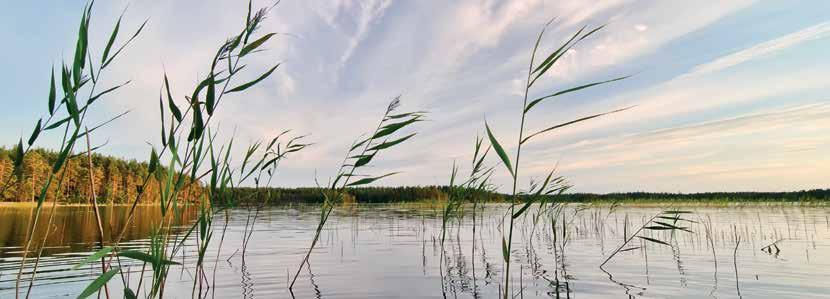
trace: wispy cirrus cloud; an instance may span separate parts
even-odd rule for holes
[[[807,106],[827,101],[829,61],[825,59],[829,26],[823,3],[781,9],[776,3],[741,0],[720,3],[616,0],[593,3],[579,0],[365,1],[343,0],[337,1],[282,1],[260,29],[282,33],[248,67],[253,73],[282,61],[279,71],[243,97],[229,97],[216,117],[226,135],[234,134],[240,142],[267,139],[286,128],[309,137],[316,145],[284,162],[278,185],[311,186],[315,175],[324,180],[354,138],[372,126],[388,99],[402,93],[405,109],[430,110],[429,121],[419,124],[420,134],[398,150],[387,152],[374,171],[405,170],[404,174],[384,180],[382,184],[445,184],[450,163],[468,157],[474,136],[481,133],[485,116],[502,138],[514,136],[529,53],[541,25],[558,15],[541,46],[546,51],[554,49],[582,26],[609,25],[568,54],[532,93],[537,96],[579,84],[635,73],[634,78],[539,104],[527,123],[532,129],[631,104],[639,105],[636,109],[568,128],[537,139],[527,147],[530,158],[526,175],[540,176],[558,161],[580,190],[587,191],[759,189],[794,188],[817,185],[828,162],[815,153],[828,142],[817,130],[827,126],[826,106]],[[150,26],[108,76],[115,82],[132,79],[133,83],[101,106],[101,114],[133,109],[127,119],[99,132],[112,138],[104,153],[145,160],[148,141],[156,139],[157,98],[161,74],[166,70],[174,85],[174,94],[184,94],[205,71],[212,50],[242,23],[246,6],[236,2],[187,0],[172,2],[147,1],[131,4],[124,29],[151,16]],[[2,144],[11,144],[32,125],[23,121],[38,118],[48,68],[60,52],[42,49],[70,48],[72,31],[57,25],[74,24],[83,4],[66,3],[47,11],[34,3],[23,2],[0,20],[0,31],[12,47],[0,48],[0,62],[15,71],[0,74],[13,87],[0,100],[8,110],[0,120]],[[96,3],[94,44],[104,43],[110,28],[98,27],[118,18],[127,0]],[[10,30],[34,17],[56,24]],[[801,171],[806,179],[772,180],[775,171],[792,175]],[[757,29],[758,13],[781,32]],[[733,179],[728,186],[712,177]],[[272,1],[255,1],[254,6],[268,5]],[[22,104],[15,99],[33,99]]]
[[[805,42],[830,37],[830,22],[824,22],[762,43],[755,45],[751,47],[720,58],[708,63],[700,65],[691,70],[689,75],[703,75],[719,71],[756,59],[775,54],[775,53],[798,45]]]
[[[634,178],[648,180],[651,188],[674,191],[694,192],[697,185],[703,182],[707,186],[717,186],[716,190],[729,190],[718,185],[732,183],[722,181],[723,177],[732,176],[748,179],[754,174],[768,176],[773,170],[782,173],[813,173],[830,170],[830,159],[826,158],[826,149],[830,147],[830,138],[825,131],[830,125],[830,104],[823,103],[797,106],[695,124],[626,135],[583,140],[578,143],[549,148],[548,155],[541,157],[540,161],[561,160],[559,166],[561,171],[572,176],[575,181],[589,181],[594,177],[613,177],[623,172],[634,182]],[[743,184],[742,190],[781,190],[781,186],[797,186],[801,188],[821,188],[824,183],[823,178],[806,176],[788,177],[781,176],[776,178],[776,184],[758,187],[744,181],[732,186]],[[547,162],[531,166],[539,173],[550,166]],[[690,178],[694,179],[695,184],[683,183]]]

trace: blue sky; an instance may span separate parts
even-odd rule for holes
[[[632,105],[637,108],[546,135],[528,146],[522,162],[525,186],[530,177],[539,177],[556,164],[580,192],[639,191],[677,192],[758,190],[765,191],[826,187],[830,167],[830,59],[830,1],[553,1],[549,0],[479,1],[301,1],[283,0],[266,21],[263,30],[283,33],[248,69],[264,70],[275,62],[283,63],[275,74],[246,95],[228,98],[218,116],[226,136],[234,132],[241,143],[268,138],[287,128],[310,136],[316,144],[283,164],[275,185],[307,186],[332,174],[350,141],[373,126],[389,99],[401,93],[405,110],[429,110],[429,122],[420,123],[418,136],[399,148],[388,152],[372,172],[403,171],[382,185],[417,185],[446,184],[452,160],[468,161],[476,134],[482,134],[485,116],[510,151],[517,133],[521,104],[521,87],[535,35],[549,18],[557,17],[541,46],[549,52],[581,26],[607,24],[607,28],[569,52],[532,95],[539,95],[580,84],[634,73],[632,78],[544,103],[530,113],[528,127],[537,128],[589,114]],[[149,17],[148,27],[103,79],[111,84],[132,80],[131,84],[102,103],[92,121],[129,109],[131,113],[94,136],[100,142],[109,141],[102,153],[145,160],[150,149],[146,142],[157,143],[157,97],[164,69],[170,76],[175,93],[182,95],[203,75],[214,48],[244,22],[245,1],[117,1],[96,2],[91,32],[94,53],[99,53],[118,15],[128,6],[123,28],[133,28]],[[3,83],[0,143],[10,145],[28,133],[45,108],[50,67],[70,55],[83,1],[57,1],[51,5],[32,0],[9,5],[0,14],[0,32],[6,45],[0,49],[0,79]],[[494,182],[507,187],[508,174],[500,172]]]

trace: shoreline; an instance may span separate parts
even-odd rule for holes
[[[604,200],[582,201],[558,201],[558,203],[592,205],[604,207],[611,206],[618,206],[635,208],[640,207],[644,208],[665,207],[730,207],[753,206],[813,206],[817,207],[830,206],[830,201],[817,200],[807,201],[769,200],[741,201],[707,200],[674,200],[670,199],[662,200],[626,200],[620,201]],[[344,203],[344,205],[423,205],[438,206],[443,205],[447,201],[432,199],[422,199],[424,200],[406,201],[371,202],[354,202]],[[37,202],[0,202],[0,208],[36,208]],[[266,205],[272,207],[289,206],[293,205],[314,206],[321,204],[316,202],[293,201],[291,202],[273,202]],[[57,203],[57,207],[94,207],[88,203]],[[117,203],[115,204],[99,204],[100,208],[115,207],[129,207],[133,204],[125,203]],[[497,201],[484,201],[483,204],[507,204],[507,202]],[[136,205],[142,207],[157,206],[157,203],[143,203]],[[237,207],[246,207],[251,205],[242,201]],[[44,209],[51,207],[51,202],[43,204]]]
[[[37,208],[37,202],[0,202],[0,208],[12,207],[17,208]],[[93,207],[93,204],[81,203],[59,203],[55,206],[60,207]],[[99,204],[99,207],[120,207],[124,206],[127,207],[132,206],[132,204],[124,203],[119,203],[117,204]],[[43,210],[52,206],[52,201],[47,203],[43,203]],[[152,206],[156,204],[139,204],[136,206]]]

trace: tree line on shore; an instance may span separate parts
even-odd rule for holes
[[[75,156],[68,160],[66,174],[59,184],[51,184],[46,200],[57,200],[63,203],[87,203],[92,196],[91,190],[100,203],[123,203],[134,197],[148,171],[148,163],[97,154],[92,154],[92,181],[86,155]],[[558,200],[573,202],[584,202],[603,201],[614,202],[637,201],[712,201],[735,202],[772,201],[830,201],[830,188],[789,192],[710,192],[690,194],[638,192],[601,194],[583,193],[568,193],[556,196]],[[51,164],[58,156],[57,152],[45,149],[34,149],[25,156],[21,164],[15,167],[16,148],[0,147],[0,186],[6,186],[0,196],[1,202],[35,202],[49,173]],[[347,200],[368,203],[391,202],[407,202],[429,200],[446,200],[449,186],[403,186],[399,187],[362,187],[348,190]],[[234,190],[241,203],[317,203],[323,201],[322,189],[312,187],[296,188],[263,188],[241,187]],[[146,187],[143,202],[155,202],[159,199],[158,178],[150,176],[151,181]],[[473,198],[480,201],[495,202],[507,201],[508,197],[504,194],[476,190]],[[199,192],[201,187],[199,183],[190,185],[191,192]]]
[[[88,157],[84,153],[69,157],[65,164],[66,170],[64,175],[49,185],[46,201],[56,200],[62,203],[89,203],[90,198],[94,198],[103,203],[125,203],[134,198],[148,171],[148,163],[95,154],[91,155],[92,167],[90,171]],[[51,166],[59,156],[58,152],[46,149],[32,149],[26,154],[21,162],[16,165],[18,151],[15,147],[10,148],[0,147],[0,202],[36,202],[41,193],[41,188],[49,177]],[[149,176],[150,183],[146,184],[143,201],[154,202],[159,198],[159,181],[163,177]],[[188,184],[191,192],[198,192],[200,187],[196,184]],[[164,176],[164,172],[158,172],[160,176]]]
[[[667,201],[690,202],[807,202],[830,201],[830,189],[815,189],[789,192],[709,192],[684,194],[680,193],[662,193],[640,192],[598,194],[590,193],[567,193],[553,196],[556,201],[581,203],[594,202],[663,202]],[[352,201],[366,203],[407,202],[430,200],[446,200],[450,186],[408,186],[406,187],[368,187],[356,188],[348,190],[348,199]],[[242,203],[313,203],[322,202],[323,197],[320,189],[316,188],[237,188]],[[475,193],[468,198],[483,202],[508,202],[510,197],[506,194],[476,190],[468,190]]]

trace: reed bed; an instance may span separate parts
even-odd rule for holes
[[[135,298],[142,294],[149,298],[163,298],[171,267],[183,264],[177,261],[187,242],[195,242],[196,254],[190,296],[202,298],[215,295],[216,271],[228,231],[229,211],[247,202],[247,216],[238,251],[245,267],[246,250],[250,249],[261,210],[271,202],[276,171],[282,162],[313,144],[303,135],[294,135],[289,129],[267,140],[255,141],[243,148],[241,158],[233,155],[238,146],[232,134],[226,143],[219,142],[223,128],[212,122],[226,96],[241,96],[271,76],[281,64],[276,63],[247,81],[240,81],[251,58],[280,36],[277,32],[261,33],[260,26],[276,4],[255,11],[250,0],[244,21],[229,38],[219,44],[212,58],[204,64],[205,75],[180,98],[167,74],[160,74],[158,138],[148,150],[148,171],[128,204],[127,222],[112,242],[106,242],[95,196],[91,198],[99,236],[95,252],[76,266],[100,264],[100,272],[77,297],[82,298],[93,296]],[[553,286],[556,296],[570,293],[567,254],[569,241],[590,234],[601,236],[621,231],[621,243],[598,264],[601,269],[620,253],[641,251],[648,270],[647,244],[672,248],[679,272],[683,272],[679,251],[678,233],[704,230],[706,241],[701,243],[711,247],[717,276],[716,242],[732,241],[737,290],[737,254],[742,238],[749,237],[749,229],[734,227],[731,239],[724,237],[725,232],[713,230],[711,219],[692,221],[690,209],[663,209],[641,222],[619,215],[620,201],[568,201],[564,194],[572,185],[552,166],[543,180],[527,179],[527,188],[522,188],[522,148],[539,136],[551,134],[560,129],[633,108],[628,107],[580,117],[541,128],[527,128],[527,121],[540,105],[559,97],[629,78],[625,76],[568,87],[536,97],[531,97],[565,54],[605,27],[582,27],[565,42],[544,54],[540,44],[553,20],[542,27],[530,55],[515,141],[509,148],[496,137],[495,124],[484,121],[486,137],[476,136],[468,172],[461,176],[462,166],[453,162],[444,197],[420,204],[429,206],[440,221],[440,235],[432,237],[433,245],[440,251],[442,288],[446,297],[453,266],[449,252],[460,251],[460,225],[468,216],[472,221],[472,257],[487,255],[483,249],[477,253],[476,237],[484,222],[497,222],[503,269],[498,279],[503,299],[524,295],[524,272],[541,273],[541,262],[535,259],[534,239],[550,243],[555,257],[554,274],[537,274]],[[126,111],[97,124],[86,123],[86,113],[129,82],[98,90],[104,72],[142,32],[147,20],[124,38],[119,17],[99,57],[92,53],[88,38],[94,4],[88,3],[82,12],[73,60],[64,62],[50,79],[46,113],[36,123],[30,136],[16,145],[14,164],[19,168],[24,158],[44,136],[55,134],[60,141],[58,155],[36,201],[15,285],[17,297],[30,296],[49,230],[38,243],[35,231],[51,226],[58,201],[56,196],[47,220],[41,219],[48,192],[59,193],[66,174],[66,160],[83,156],[92,169],[92,154],[102,146],[92,146],[96,130],[126,115]],[[384,107],[377,107],[382,114],[376,126],[348,147],[336,173],[324,184],[312,189],[322,201],[312,239],[287,286],[291,293],[304,268],[311,274],[309,262],[334,209],[354,201],[351,193],[399,172],[372,174],[367,173],[386,151],[394,149],[417,135],[412,128],[427,118],[424,111],[400,112],[400,95]],[[151,187],[160,191],[156,206],[162,215],[153,225],[147,249],[136,250],[120,245],[130,221],[137,221],[136,208],[146,204],[146,190]],[[483,202],[497,190],[491,181],[501,163],[512,181],[500,217],[486,218],[480,211]],[[513,286],[517,251],[513,244],[519,239],[527,244],[524,263],[519,265],[519,286]],[[173,227],[181,221],[183,208],[198,208],[196,220],[183,231]],[[769,254],[780,252],[781,232],[767,233],[764,238],[774,239],[765,249]],[[124,289],[111,290],[108,283],[118,276]],[[488,278],[495,273],[486,258],[482,258]],[[138,282],[128,276],[139,263]],[[24,269],[29,262],[35,265],[27,278]],[[0,186],[0,195],[9,185],[10,179]],[[217,217],[224,217],[223,226],[216,225]],[[635,205],[650,205],[656,202],[646,200]],[[637,287],[619,282],[628,291]],[[475,291],[475,258],[472,264]],[[459,227],[453,240],[453,225]],[[90,174],[89,180],[93,190],[95,183]]]
[[[286,137],[287,131],[273,138],[266,144],[256,142],[248,147],[243,162],[231,165],[232,137],[227,144],[218,145],[215,141],[220,128],[210,125],[225,96],[233,94],[237,96],[267,78],[278,68],[279,64],[274,65],[251,81],[234,82],[243,72],[247,59],[257,53],[276,33],[260,34],[258,28],[273,6],[254,11],[250,1],[244,24],[235,34],[219,46],[207,69],[207,74],[193,90],[190,96],[174,97],[173,86],[165,73],[162,77],[162,91],[159,95],[159,120],[160,142],[150,149],[149,170],[131,203],[127,222],[135,220],[136,207],[142,204],[142,198],[152,176],[161,191],[158,206],[162,216],[151,235],[149,249],[145,251],[123,250],[119,245],[128,224],[110,246],[104,246],[102,235],[98,245],[99,250],[83,263],[101,260],[101,273],[78,297],[87,297],[104,290],[103,295],[134,298],[146,284],[148,297],[163,297],[165,282],[171,265],[178,265],[171,259],[178,254],[185,240],[194,236],[198,244],[197,277],[193,283],[194,297],[198,288],[200,298],[208,283],[205,267],[206,250],[213,239],[212,217],[235,203],[234,187],[253,180],[256,187],[270,184],[279,162],[310,145],[301,141],[304,136]],[[90,48],[88,36],[93,4],[89,3],[83,10],[73,61],[62,66],[60,76],[62,93],[58,93],[54,71],[50,81],[47,116],[39,121],[24,147],[22,138],[16,149],[14,164],[18,167],[43,133],[62,128],[63,134],[58,157],[38,199],[16,283],[16,295],[21,296],[22,275],[33,240],[34,231],[43,224],[40,217],[46,195],[54,181],[60,190],[65,171],[65,161],[71,157],[85,154],[91,164],[91,153],[101,147],[92,147],[89,138],[95,131],[127,113],[119,114],[100,124],[88,125],[83,121],[93,105],[129,82],[100,91],[95,90],[104,70],[137,38],[147,23],[146,21],[118,46],[121,18],[114,25],[97,65]],[[199,202],[200,210],[198,220],[181,236],[170,227],[179,220],[181,203]],[[131,285],[121,259],[132,259],[142,263],[138,285]],[[106,284],[116,275],[120,276],[124,289],[120,296],[111,293]],[[30,294],[43,246],[39,246],[25,296]],[[87,150],[77,155],[76,148],[83,137],[87,140]],[[203,182],[208,186],[199,192],[187,187]],[[152,271],[151,281],[144,282],[144,271]],[[58,199],[52,202],[48,227]],[[92,197],[97,216],[97,201]],[[7,180],[0,193],[10,184]],[[60,108],[66,108],[61,117]],[[100,218],[97,226],[101,230]]]

